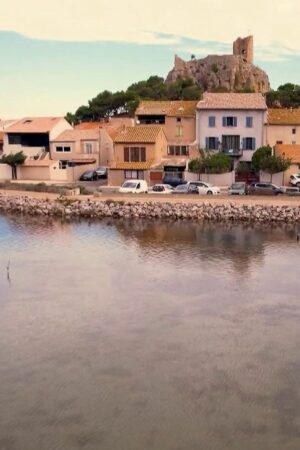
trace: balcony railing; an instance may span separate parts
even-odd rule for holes
[[[243,153],[243,149],[239,148],[240,149],[221,149],[222,152],[229,156],[242,156]]]

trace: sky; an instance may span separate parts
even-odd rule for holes
[[[69,111],[73,112],[104,89],[114,90],[125,89],[132,83],[153,75],[165,76],[173,66],[175,53],[188,60],[193,53],[199,58],[211,54],[231,54],[232,42],[239,36],[254,35],[254,53],[255,63],[268,72],[273,89],[286,82],[300,83],[300,49],[299,28],[300,0],[252,0],[248,2],[233,0],[186,0],[182,3],[171,0],[153,0],[146,2],[139,0],[38,0],[0,0],[0,118],[14,118],[39,115],[64,115]]]

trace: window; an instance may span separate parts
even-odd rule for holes
[[[205,145],[206,149],[213,150],[217,150],[219,146],[219,141],[218,137],[208,137],[207,136]]]
[[[69,146],[56,146],[56,152],[71,152],[71,147]]]
[[[243,150],[255,150],[256,145],[255,138],[247,137],[245,138],[243,138]]]
[[[231,116],[227,116],[229,117],[223,117],[223,127],[236,127],[237,125],[237,117]]]
[[[208,119],[208,126],[211,127],[215,127],[216,125],[216,120],[215,116],[209,116]]]
[[[283,141],[276,141],[276,144],[283,144]]]
[[[182,117],[177,117],[176,121],[177,119],[177,123],[178,121],[180,123],[182,119],[180,118]]]
[[[124,174],[125,179],[144,179],[144,171],[140,170],[126,170],[125,169]]]
[[[296,128],[293,128],[292,130],[292,134],[296,134]]]
[[[183,136],[183,127],[181,126],[176,126],[176,136],[179,137]]]
[[[253,117],[246,117],[246,127],[248,128],[252,128],[253,126]]]
[[[124,147],[124,161],[127,162],[145,162],[146,160],[146,148],[144,147]]]
[[[93,152],[93,147],[92,143],[85,143],[85,153],[88,154],[92,154]]]
[[[66,169],[68,165],[68,161],[60,160],[59,163],[59,169]]]
[[[20,135],[8,134],[8,141],[10,145],[21,145],[21,137]]]
[[[169,146],[168,149],[168,153],[169,155],[180,156],[187,156],[188,154],[188,146]]]

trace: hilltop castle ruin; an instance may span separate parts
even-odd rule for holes
[[[193,59],[189,61],[185,61],[176,55],[175,56],[174,68],[170,71],[165,82],[171,82],[181,78],[191,78],[205,91],[228,91],[232,92],[239,91],[247,91],[260,92],[264,93],[270,90],[270,85],[268,75],[261,69],[253,64],[254,45],[253,44],[253,36],[236,39],[233,43],[233,55],[209,55],[202,59]]]

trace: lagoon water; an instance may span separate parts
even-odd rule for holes
[[[298,230],[292,227],[255,227],[182,223],[163,223],[114,221],[66,223],[44,219],[0,216],[0,450],[300,450],[300,244],[296,239]]]

